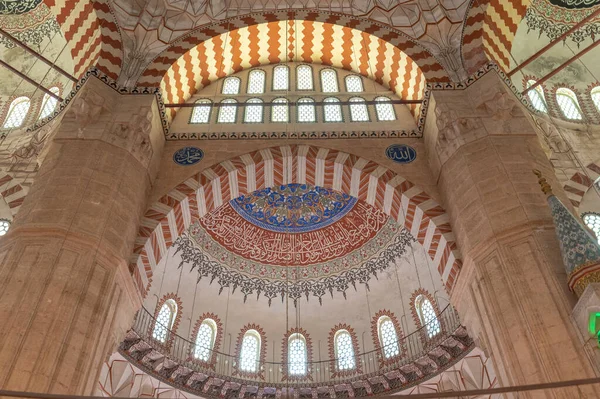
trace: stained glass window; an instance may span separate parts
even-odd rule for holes
[[[532,106],[538,111],[542,112],[547,113],[547,108],[544,96],[543,88],[539,85],[534,88],[528,91],[527,93]],[[527,83],[527,87],[533,86],[536,82],[530,79]]]
[[[242,343],[240,354],[240,370],[248,372],[257,372],[258,368],[259,357],[260,349],[260,337],[257,331],[253,330],[248,330],[245,334],[243,338]]]
[[[251,70],[248,77],[248,83],[247,94],[260,94],[264,93],[265,87],[266,74],[264,70]]]
[[[7,116],[3,125],[3,128],[16,128],[22,125],[27,115],[28,111],[30,107],[30,99],[27,97],[17,97],[10,105],[9,110]]]
[[[288,357],[288,371],[290,375],[305,375],[307,371],[307,351],[306,342],[304,338],[301,334],[294,334],[289,338]]]
[[[591,97],[596,108],[600,113],[600,86],[593,88],[591,92]]]
[[[227,77],[224,81],[223,83],[222,94],[230,95],[235,94],[239,94],[241,81],[238,77]]]
[[[222,105],[219,107],[218,118],[218,123],[235,123],[236,121],[237,109],[237,105]],[[235,104],[238,102],[233,99],[225,99],[221,101],[221,104]]]
[[[369,121],[368,109],[364,99],[359,97],[354,97],[348,100],[354,104],[350,104],[350,111],[351,121],[358,122]]]
[[[356,366],[356,361],[354,352],[354,348],[352,344],[352,339],[350,333],[346,330],[339,330],[335,336],[335,353],[337,361],[337,367],[339,371],[348,370],[353,370]]]
[[[10,227],[10,221],[9,221],[5,219],[0,219],[0,236],[1,236],[5,235],[8,231]]]
[[[363,92],[363,87],[362,80],[359,76],[355,75],[347,75],[345,78],[346,91],[351,92]]]
[[[244,117],[244,123],[261,123],[263,120],[263,100],[256,98],[252,98],[254,99],[249,99],[246,103]],[[258,104],[256,105],[248,105],[250,104]]]
[[[423,295],[419,295],[415,300],[415,304],[422,326],[424,326],[428,337],[431,338],[440,333],[441,327],[435,311],[433,306],[429,299]]]
[[[377,117],[379,121],[391,121],[396,120],[395,112],[394,109],[393,104],[389,103],[390,99],[386,97],[378,97],[374,100],[378,103],[375,106]]]
[[[298,122],[316,122],[316,111],[315,107],[314,102],[311,98],[302,98],[297,101],[297,106]]]
[[[47,117],[51,115],[54,111],[58,103],[58,100],[52,97],[48,94],[45,94],[43,100],[39,118],[42,119]],[[58,96],[60,93],[59,87],[50,87],[49,91]]]
[[[575,93],[569,89],[565,88],[558,88],[556,94],[557,102],[562,111],[564,115],[567,119],[576,120],[581,120],[583,117],[580,110]]]
[[[277,65],[273,70],[273,90],[289,90],[289,70],[288,66],[282,65]]]
[[[213,348],[217,331],[216,323],[211,319],[205,319],[201,324],[197,334],[194,351],[194,358],[204,361],[208,361],[211,356],[211,352]]]
[[[162,306],[157,316],[152,335],[154,339],[162,343],[166,342],[169,332],[173,325],[176,315],[177,309],[177,305],[175,301],[169,298]]]
[[[339,91],[338,87],[337,76],[335,70],[331,69],[323,69],[320,71],[321,79],[322,91],[326,93],[335,93]]]
[[[201,124],[205,124],[209,123],[210,119],[211,105],[211,101],[207,99],[201,99],[196,101],[191,116],[190,123]]]
[[[271,108],[271,122],[289,122],[289,114],[288,103],[287,99],[283,98],[278,98],[273,100]]]
[[[390,317],[386,316],[381,316],[378,322],[379,331],[379,338],[383,353],[385,358],[391,358],[400,354],[399,349],[398,338],[396,330],[394,325]]]
[[[584,213],[582,217],[585,224],[594,232],[599,243],[600,243],[600,214],[589,212],[591,213]]]
[[[313,90],[313,84],[312,67],[305,65],[300,65],[296,68],[297,90]]]
[[[342,113],[342,109],[338,99],[333,97],[331,97],[324,99],[324,103],[329,103],[323,106],[324,114],[324,122],[342,122],[343,120]]]

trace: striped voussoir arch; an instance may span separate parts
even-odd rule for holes
[[[600,176],[600,160],[589,164],[585,168],[587,173],[585,174],[579,171],[574,174],[565,184],[563,187],[567,194],[567,196],[575,208],[579,208],[584,195],[593,184]]]
[[[24,187],[19,184],[17,180],[7,174],[0,172],[0,197],[2,197],[8,205],[10,209],[11,213],[13,217],[17,214],[27,194],[27,192]]]
[[[333,23],[307,20],[282,20],[241,27],[216,35],[211,31],[208,37],[187,37],[176,46],[169,48],[146,69],[137,84],[146,87],[159,87],[166,103],[182,103],[188,100],[196,91],[221,78],[250,67],[289,61],[324,64],[350,70],[370,78],[387,87],[403,99],[421,99],[426,85],[426,81],[449,81],[447,74],[432,56],[421,48],[419,53],[413,54],[398,44],[375,35],[358,29]],[[421,104],[408,105],[416,119],[419,115]],[[169,108],[167,116],[171,121],[177,112],[177,108]],[[417,46],[410,42],[405,48],[414,50]]]
[[[237,157],[208,168],[180,184],[150,207],[144,216],[136,241],[130,267],[142,296],[150,287],[155,267],[161,261],[176,238],[186,231],[192,222],[234,198],[264,188],[292,183],[308,184],[334,189],[361,199],[383,211],[411,232],[423,246],[436,266],[450,293],[462,264],[446,211],[426,193],[410,182],[376,163],[360,157],[335,150],[303,145],[290,145],[261,150]]]
[[[110,10],[108,0],[79,1],[75,0],[44,0],[45,3],[55,15],[67,42],[73,59],[73,75],[77,78],[81,77],[90,67],[95,65],[113,79],[117,79],[121,66],[121,40],[119,31]]]
[[[494,0],[473,0],[465,18],[462,47],[463,57],[468,68],[467,72],[472,75],[482,64],[470,60],[476,60],[479,53],[484,52],[490,60],[495,61],[503,71],[508,72],[510,65],[510,55],[512,44],[520,24],[530,3],[530,0],[514,0],[510,1]]]

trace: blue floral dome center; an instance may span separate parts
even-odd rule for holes
[[[276,232],[301,233],[319,229],[338,221],[352,209],[356,203],[357,199],[346,194],[322,187],[293,183],[259,190],[239,197],[230,201],[231,206],[246,220],[259,227]]]

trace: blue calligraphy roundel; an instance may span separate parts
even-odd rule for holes
[[[386,156],[391,160],[397,163],[404,164],[410,163],[416,159],[416,150],[412,147],[407,145],[401,144],[394,144],[389,146],[386,150]]]
[[[188,146],[189,147],[184,147],[180,149],[174,153],[173,158],[174,162],[180,165],[185,166],[193,165],[199,162],[204,157],[204,153],[201,149],[196,147]]]

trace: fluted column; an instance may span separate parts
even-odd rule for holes
[[[513,98],[493,71],[464,91],[434,92],[427,122],[425,139],[430,163],[439,181],[439,188],[465,262],[450,297],[469,331],[492,357],[502,385],[507,386],[592,377],[596,374],[582,347],[570,317],[576,298],[567,288],[567,280],[550,211],[531,169],[541,169],[555,189],[555,193],[567,204],[566,198],[554,176],[553,170],[542,149],[539,139],[520,105]],[[544,397],[570,398],[579,397],[600,397],[600,392],[588,387],[580,392],[575,389],[546,391]],[[520,394],[520,397],[535,397],[543,393]]]
[[[140,218],[146,207],[146,201],[157,167],[156,163],[163,145],[154,96],[123,96],[94,78],[90,78],[69,108],[47,152],[43,163],[9,233],[0,240],[0,362],[0,385],[2,389],[75,394],[91,394],[97,382],[99,370],[105,357],[113,351],[127,329],[131,326],[134,313],[142,304],[127,267]]]

